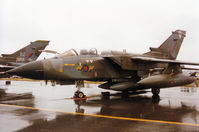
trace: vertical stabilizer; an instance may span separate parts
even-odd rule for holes
[[[40,55],[42,53],[38,50],[42,50],[46,48],[45,47],[48,45],[49,41],[39,40],[35,41],[30,43],[30,44],[23,48],[17,51],[12,54],[9,55],[9,57],[16,57],[16,62],[22,63],[26,63],[31,61],[35,61]]]
[[[41,53],[40,50],[46,49],[44,48],[48,45],[49,41],[42,40],[38,40],[36,41],[30,43],[30,44],[23,48],[17,51],[12,54],[2,54],[2,57],[0,57],[0,63],[4,65],[16,66],[29,62],[34,61],[38,58]]]
[[[172,33],[167,40],[166,40],[157,48],[150,48],[151,51],[144,54],[144,55],[151,56],[157,58],[162,58],[175,60],[176,59],[180,49],[182,43],[184,38],[186,35],[186,31],[181,30],[177,30],[173,32]]]

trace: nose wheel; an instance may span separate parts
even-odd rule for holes
[[[79,81],[75,81],[76,88],[78,89],[74,94],[74,98],[84,98],[87,96],[82,92],[80,91],[83,86],[84,88],[84,81],[82,80],[77,80]]]
[[[76,91],[74,94],[74,98],[85,98],[86,96],[83,92],[79,91]]]

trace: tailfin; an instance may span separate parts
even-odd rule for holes
[[[181,30],[177,30],[173,32],[172,33],[167,40],[166,40],[157,48],[151,48],[150,46],[150,49],[151,51],[144,54],[144,55],[151,56],[157,58],[170,59],[174,60],[176,59],[180,49],[182,43],[184,38],[186,35],[186,31]]]
[[[35,61],[40,55],[42,53],[38,50],[42,50],[46,48],[45,47],[48,45],[49,41],[42,40],[39,40],[35,41],[30,43],[30,44],[23,48],[17,51],[12,54],[2,54],[3,57],[9,57],[16,58],[16,62],[19,63],[26,63],[31,61]]]

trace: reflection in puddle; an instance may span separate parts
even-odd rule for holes
[[[181,92],[194,93],[198,92],[197,91],[197,88],[191,87],[182,87],[181,90]]]
[[[162,89],[159,97],[152,97],[151,92],[141,92],[133,93],[124,96],[119,93],[115,92],[110,93],[111,96],[101,96],[101,92],[106,92],[108,91],[97,88],[97,84],[90,84],[86,85],[87,88],[81,90],[90,97],[86,100],[76,100],[68,99],[73,96],[73,95],[76,90],[73,85],[65,86],[58,86],[44,85],[44,83],[38,82],[20,82],[12,81],[11,85],[7,86],[2,82],[0,82],[0,86],[3,90],[0,90],[1,95],[0,98],[1,103],[11,104],[25,106],[30,106],[35,108],[39,108],[50,109],[60,111],[65,111],[75,113],[95,114],[122,117],[136,118],[169,121],[190,123],[197,124],[199,120],[199,95],[196,88],[178,88]],[[67,125],[78,123],[84,123],[88,122],[90,128],[95,127],[89,124],[95,122],[107,120],[107,124],[111,120],[106,119],[69,115],[67,114],[38,110],[16,109],[4,107],[1,107],[0,111],[1,121],[2,123],[6,117],[6,122],[14,124],[12,130],[18,130],[24,128],[28,130],[41,127],[47,128],[52,124],[56,127],[60,126],[60,123],[64,125],[60,127],[66,127],[65,123],[71,123]],[[131,127],[143,124],[143,123],[137,122],[131,122],[131,125],[127,125],[126,127]],[[118,121],[113,120],[112,125],[118,126]],[[6,130],[6,126],[1,125],[0,124],[0,128]],[[60,119],[64,123],[59,122]],[[20,123],[24,125],[17,125]],[[10,99],[6,98],[4,97],[9,97]],[[130,124],[127,121],[126,124]],[[157,126],[158,124],[154,124]]]

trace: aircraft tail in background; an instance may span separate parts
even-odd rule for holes
[[[49,41],[43,40],[39,40],[35,41],[30,43],[30,44],[23,48],[11,54],[2,54],[1,60],[1,64],[12,65],[16,65],[21,63],[25,63],[29,62],[34,61],[39,57],[41,53],[40,50],[44,50],[45,48],[49,43]]]

